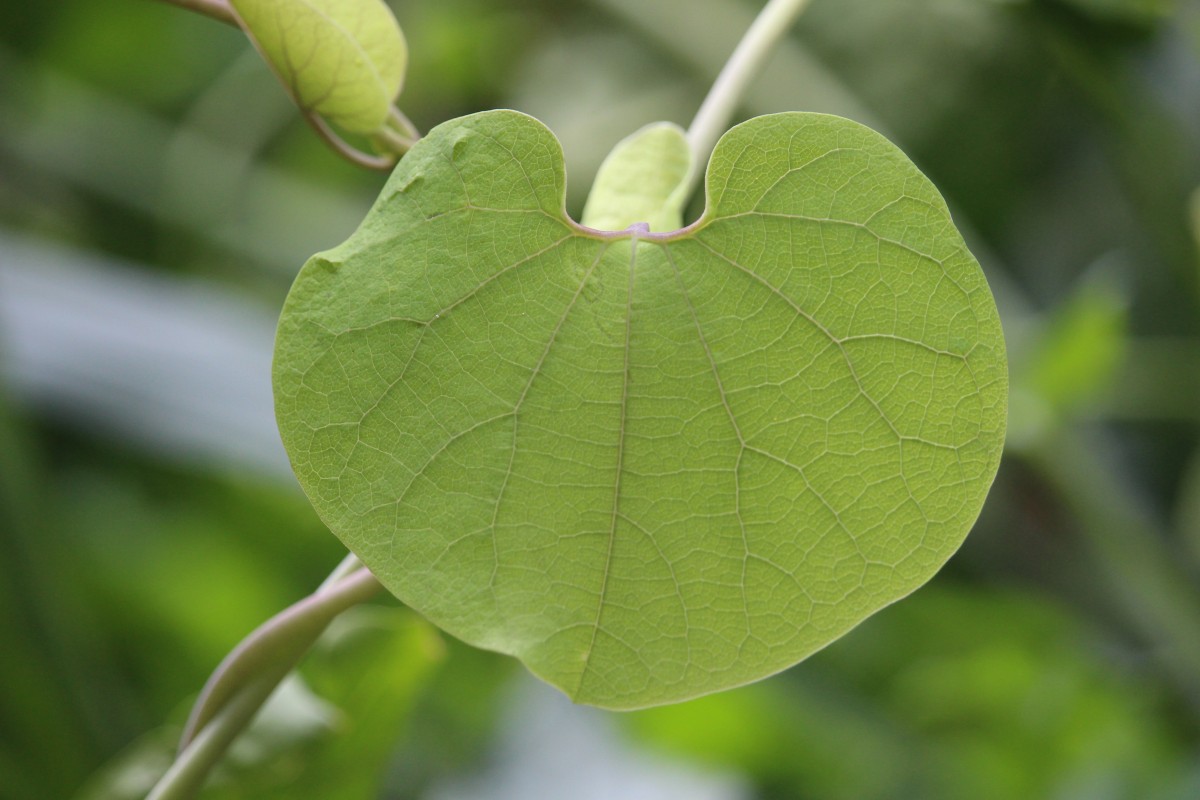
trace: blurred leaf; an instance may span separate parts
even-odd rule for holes
[[[672,702],[760,679],[798,662],[931,578],[971,529],[995,473],[1004,436],[1007,377],[1003,341],[991,292],[933,186],[891,142],[857,123],[827,115],[792,113],[755,118],[726,133],[708,164],[706,215],[693,227],[666,234],[597,234],[565,218],[561,145],[540,122],[516,112],[495,110],[454,120],[437,127],[406,156],[355,237],[308,260],[288,298],[277,338],[275,385],[280,430],[301,483],[326,523],[402,601],[464,641],[517,656],[535,673],[581,702],[618,709]]]
[[[407,62],[407,44],[392,12],[382,0],[230,0],[250,36],[302,108],[311,111],[351,132],[369,134],[379,129],[388,118],[390,107],[402,88]]]
[[[270,771],[292,773],[298,769],[296,758],[280,758],[289,752],[305,749],[322,737],[333,733],[340,711],[324,699],[316,695],[298,674],[292,673],[283,680],[244,733],[238,737],[230,749],[223,766],[230,773],[262,769],[263,765],[286,760],[286,769]],[[260,782],[264,779],[259,774],[253,782]]]
[[[1023,370],[1022,386],[1032,391],[1058,414],[1068,414],[1095,397],[1109,385],[1124,355],[1126,344],[1127,302],[1121,289],[1111,282],[1102,279],[1086,281],[1060,308],[1055,309]]]
[[[451,637],[443,637],[447,655],[414,710],[410,726],[401,741],[389,798],[424,798],[429,785],[456,775],[467,774],[486,761],[509,688],[519,668],[515,660],[490,652],[471,647]]]
[[[1110,281],[1102,277],[1083,281],[1061,307],[1050,312],[1050,316],[1022,347],[1015,349],[1009,447],[1029,448],[1065,419],[1096,401],[1111,384],[1121,365],[1127,348],[1126,331],[1128,308],[1122,292]]]

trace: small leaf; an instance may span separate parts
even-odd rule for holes
[[[368,134],[378,130],[387,119],[390,107],[402,88],[407,60],[407,47],[401,31],[389,7],[381,0],[230,0],[247,33],[302,108],[315,113],[350,132]]]
[[[468,643],[518,656],[531,670],[578,701],[618,709],[666,703],[754,681],[795,664],[928,580],[957,548],[974,522],[996,471],[1004,439],[1007,393],[1004,345],[994,300],[935,189],[892,143],[856,123],[825,115],[792,113],[756,118],[733,129],[719,141],[706,174],[707,208],[697,224],[669,233],[599,232],[576,225],[564,212],[565,175],[560,145],[542,123],[514,111],[490,111],[438,126],[406,156],[360,229],[343,245],[309,259],[288,297],[278,332],[274,377],[280,431],[298,478],[323,520],[403,602]]]
[[[675,124],[662,122],[648,125],[619,143],[601,165],[582,215],[582,225],[601,230],[622,230],[636,223],[646,223],[650,231],[668,231],[682,227],[682,209],[685,202],[686,181],[691,167],[691,154],[684,132]]]

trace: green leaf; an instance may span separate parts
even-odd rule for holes
[[[390,8],[381,0],[230,0],[248,34],[303,110],[311,111],[351,132],[369,134],[379,129],[388,117],[389,109],[402,87],[407,61],[407,45]]]
[[[760,679],[801,660],[928,580],[959,545],[978,514],[999,460],[1005,428],[1007,378],[1003,341],[993,298],[935,189],[892,143],[861,125],[826,115],[790,113],[752,119],[723,136],[707,169],[707,210],[695,226],[667,233],[589,231],[565,216],[562,148],[543,124],[514,111],[490,111],[438,126],[405,157],[362,226],[348,241],[306,263],[285,305],[277,339],[275,386],[280,431],[298,477],[322,519],[402,601],[466,642],[518,656],[531,670],[578,701],[611,708],[632,708],[674,701]]]
[[[639,222],[646,222],[650,231],[669,231],[682,227],[682,210],[686,200],[686,182],[691,166],[691,154],[684,132],[676,124],[663,122],[648,125],[618,144],[601,165],[582,215],[582,225],[601,230],[620,230]]]

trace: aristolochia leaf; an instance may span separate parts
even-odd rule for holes
[[[368,134],[380,129],[386,119],[391,105],[402,88],[407,62],[407,46],[394,16],[383,0],[230,0],[245,29],[300,106],[352,132]]]
[[[1001,456],[1008,376],[994,299],[934,187],[891,143],[861,125],[826,115],[791,113],[755,118],[724,135],[707,169],[707,208],[700,222],[679,231],[597,233],[574,224],[564,212],[565,179],[560,144],[543,125],[516,112],[495,110],[439,125],[405,157],[362,226],[345,244],[310,259],[295,283],[280,323],[275,368],[278,419],[295,471],[321,517],[400,599],[464,641],[510,654],[578,701],[615,709],[675,701],[752,681],[791,666],[927,581],[958,547],[979,511]]]

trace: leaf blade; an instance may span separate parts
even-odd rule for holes
[[[532,671],[580,701],[617,709],[659,704],[746,683],[790,666],[926,581],[956,548],[976,517],[996,467],[1003,438],[1006,377],[998,318],[985,282],[931,184],[885,139],[845,120],[809,114],[775,115],[740,125],[719,142],[708,172],[709,207],[699,224],[675,233],[599,235],[573,225],[562,210],[565,181],[558,142],[539,122],[512,112],[487,112],[436,128],[401,164],[369,219],[348,243],[304,267],[282,319],[275,370],[281,430],[302,484],[327,523],[400,598],[457,637],[520,657]]]

